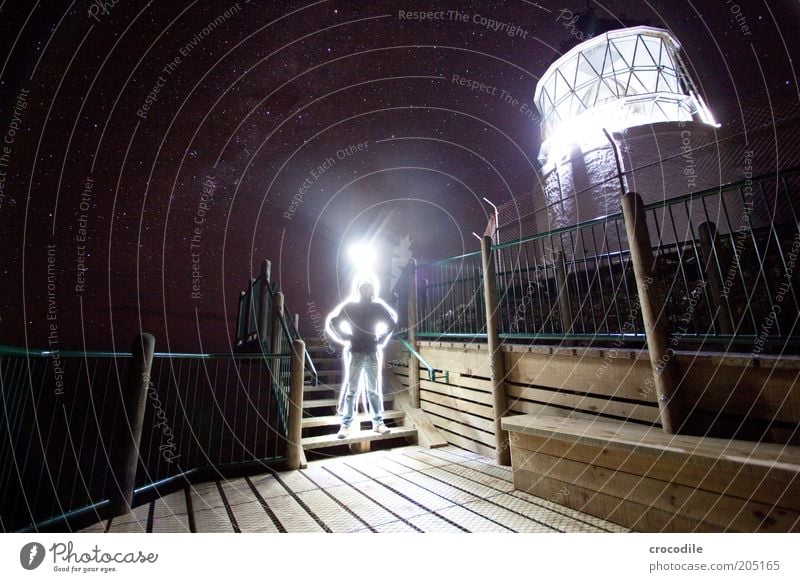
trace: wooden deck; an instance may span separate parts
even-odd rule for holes
[[[90,532],[336,532],[624,532],[629,530],[609,522],[513,489],[511,469],[497,465],[494,460],[456,447],[429,449],[414,446],[309,462],[307,469],[213,482],[192,486],[134,509],[131,514],[100,523],[81,531]]]

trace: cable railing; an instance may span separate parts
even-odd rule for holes
[[[290,344],[295,339],[303,339],[292,318],[286,317],[284,298],[277,285],[271,278],[271,266],[269,260],[263,260],[259,277],[250,279],[247,290],[240,292],[238,307],[236,338],[234,344],[239,351],[278,351],[271,348],[271,344],[279,342]],[[318,385],[318,374],[311,355],[306,350],[305,359],[305,367],[314,385]],[[280,299],[276,298],[280,292]]]
[[[728,344],[749,345],[755,351],[798,349],[800,262],[800,171],[795,169],[761,176],[648,205],[644,207],[655,262],[654,271],[663,296],[664,309],[673,343],[704,343],[714,350]],[[644,344],[646,339],[623,214],[620,212],[492,247],[500,337],[507,340],[567,341]],[[417,266],[417,338],[485,338],[487,333],[480,251]]]
[[[121,484],[114,466],[136,421],[127,399],[132,391],[143,388],[130,385],[132,353],[29,350],[0,346],[0,386],[2,390],[2,413],[0,417],[0,485],[0,527],[1,531],[37,530],[46,523],[56,523],[58,529],[70,528],[64,517],[83,511],[98,519],[99,511],[120,494]],[[219,473],[244,464],[275,464],[286,457],[291,346],[289,342],[276,354],[154,354],[143,400],[142,426],[134,484],[137,492],[203,469]]]

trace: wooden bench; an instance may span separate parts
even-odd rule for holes
[[[519,415],[502,418],[502,427],[509,431],[514,485],[517,489],[642,532],[800,532],[800,448],[775,444],[667,434],[659,429],[602,419],[581,419],[536,415]]]

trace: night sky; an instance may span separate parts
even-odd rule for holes
[[[112,1],[37,2],[0,0],[0,286],[0,344],[41,348],[126,350],[139,329],[155,334],[158,351],[229,351],[239,292],[267,257],[291,310],[305,317],[332,307],[347,289],[345,248],[365,238],[379,251],[387,284],[393,254],[423,262],[476,249],[489,212],[484,196],[499,204],[525,195],[536,181],[539,132],[533,96],[537,80],[551,62],[583,34],[569,20],[588,5],[584,1],[420,2]],[[644,23],[671,30],[681,42],[690,71],[723,128],[742,116],[742,104],[781,98],[798,103],[797,78],[791,62],[798,57],[798,1],[654,0],[591,2],[597,19]],[[416,18],[415,11],[435,11],[431,20]]]

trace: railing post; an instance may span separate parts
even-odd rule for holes
[[[287,439],[288,443],[287,454],[287,463],[290,470],[300,469],[303,465],[302,434],[302,422],[303,400],[305,345],[304,340],[296,339],[292,343],[292,354],[290,378],[289,408],[287,418]]]
[[[407,264],[406,273],[407,295],[407,325],[408,343],[415,350],[419,351],[415,338],[417,323],[417,295],[418,289],[416,271],[416,259],[410,258]],[[419,361],[413,354],[409,354],[409,394],[411,406],[415,408],[420,408],[420,365]]]
[[[647,226],[643,200],[637,193],[631,192],[622,195],[622,208],[631,254],[631,258],[643,320],[662,426],[665,433],[674,434],[680,428],[683,421],[681,404],[677,389],[674,352],[668,345],[668,328],[662,299],[663,295],[656,278],[654,257]]]
[[[300,318],[299,313],[295,313],[294,316],[294,326],[299,336],[301,336],[300,329]]]
[[[118,516],[130,512],[133,500],[133,495],[139,456],[139,448],[143,426],[147,392],[149,388],[150,378],[155,342],[155,338],[150,334],[144,333],[135,337],[131,348],[132,358],[125,386],[120,386],[121,392],[112,435],[110,455],[110,465],[112,480],[108,494],[111,516]]]
[[[282,328],[281,324],[284,310],[284,296],[282,292],[276,292],[272,300],[272,323],[271,336],[269,346],[269,353],[274,354],[279,354],[281,350]],[[273,359],[271,368],[274,374],[280,375],[281,363],[279,358]],[[280,384],[282,380],[279,376],[273,380],[277,383],[275,384]]]
[[[237,346],[244,342],[246,335],[246,321],[244,317],[243,309],[246,309],[246,299],[243,301],[246,295],[246,291],[241,291],[239,295],[239,299],[237,315],[237,329],[235,341]]]
[[[508,432],[501,427],[501,419],[507,410],[505,382],[505,367],[499,339],[499,316],[497,304],[496,276],[495,271],[494,256],[492,252],[492,238],[484,235],[481,242],[485,308],[486,312],[487,343],[491,359],[491,368],[494,424],[496,448],[496,459],[499,465],[511,465]]]
[[[723,335],[733,335],[734,326],[730,316],[730,308],[723,292],[723,283],[721,275],[724,263],[719,251],[720,243],[717,233],[716,225],[709,221],[699,225],[700,244],[704,262],[703,269],[709,278],[712,300],[712,304],[717,311],[716,321],[719,325],[719,332]]]
[[[262,261],[260,280],[261,278],[261,286],[259,302],[258,317],[258,327],[259,341],[262,346],[268,341],[270,331],[268,326],[269,322],[269,309],[270,311],[269,300],[270,296],[269,291],[271,272],[271,262],[266,259]]]
[[[245,338],[247,342],[251,339],[251,321],[255,327],[252,331],[252,333],[258,333],[257,322],[254,311],[256,306],[257,299],[253,295],[255,279],[250,277],[248,284],[247,299],[246,298],[247,313],[245,325]]]
[[[564,262],[564,255],[562,250],[557,250],[555,257],[555,267],[556,283],[559,305],[560,317],[565,336],[573,333],[573,322],[568,291],[568,282],[566,270]],[[565,339],[564,345],[572,345],[571,341]]]

